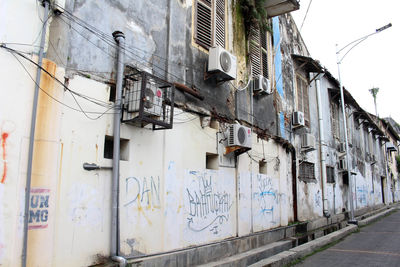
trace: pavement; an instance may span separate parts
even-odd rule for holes
[[[336,267],[343,266],[361,266],[365,267],[374,266],[400,266],[400,210],[394,210],[396,211],[388,216],[382,218],[378,221],[364,227],[359,228],[359,232],[355,232],[347,237],[342,241],[331,247],[306,258],[300,264],[294,265],[297,267],[305,266],[310,267],[327,267],[332,266]]]

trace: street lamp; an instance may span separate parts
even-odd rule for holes
[[[349,181],[349,188],[350,210],[350,218],[349,223],[357,223],[354,217],[353,189],[353,184],[350,169],[350,162],[349,149],[347,131],[347,125],[345,109],[344,100],[344,95],[343,90],[340,73],[340,65],[345,57],[351,50],[369,37],[376,34],[381,32],[391,27],[393,25],[390,23],[377,29],[372,33],[357,39],[349,43],[340,49],[339,50],[336,44],[336,49],[338,72],[341,100],[341,104],[343,116],[343,123],[345,142],[346,151],[347,169],[347,173]],[[340,59],[340,53],[347,48],[350,47],[343,56]]]

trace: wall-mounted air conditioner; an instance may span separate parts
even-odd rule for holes
[[[149,114],[156,116],[162,116],[162,109],[163,93],[162,89],[157,87],[155,84],[156,83],[149,78],[149,82],[144,90],[144,97],[140,100],[140,90],[131,90],[126,92],[125,99],[125,103],[127,103],[127,112],[130,113],[138,112],[140,108],[140,103],[143,102],[143,109],[144,113]]]
[[[233,124],[228,126],[228,146],[237,146],[247,148],[251,148],[252,142],[251,143],[252,132],[250,128],[243,126],[239,124]]]
[[[343,142],[342,141],[339,145],[338,151],[341,153],[346,152],[346,144]]]
[[[218,73],[222,76],[223,80],[236,80],[236,57],[221,47],[219,45],[215,47],[211,47],[209,50],[208,68],[208,72],[213,73]]]
[[[258,93],[262,93],[271,94],[271,85],[270,80],[265,77],[261,75],[259,75],[254,79],[253,84],[253,88],[254,92]]]
[[[300,111],[295,111],[293,114],[292,119],[292,123],[293,127],[304,127],[305,125],[304,113]]]
[[[315,149],[315,136],[311,134],[307,133],[302,135],[301,147],[304,149]]]
[[[339,169],[341,170],[345,170],[349,169],[347,167],[347,159],[345,158],[343,158],[339,160]]]
[[[53,0],[52,3],[53,11],[56,13],[60,14],[64,12],[65,4],[65,0]]]

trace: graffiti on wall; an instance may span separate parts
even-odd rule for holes
[[[266,219],[271,223],[275,224],[277,221],[277,214],[279,214],[279,206],[280,200],[282,196],[278,190],[279,186],[278,185],[278,180],[261,174],[257,174],[253,180],[253,199],[256,203],[255,204],[256,212],[259,212],[258,216],[267,217]]]
[[[221,231],[220,227],[228,222],[230,218],[229,213],[232,206],[232,198],[231,194],[223,190],[219,190],[214,186],[216,185],[212,173],[191,171],[189,173],[191,182],[185,189],[185,206],[187,213],[187,225],[188,229],[194,232],[198,232],[209,231],[216,235]]]
[[[32,188],[30,195],[29,208],[30,206],[29,213],[29,218],[28,220],[29,224],[28,229],[40,229],[47,228],[48,226],[49,207],[50,189],[38,188]]]
[[[133,205],[142,206],[148,208],[146,209],[160,208],[161,204],[160,197],[160,176],[155,177],[151,176],[149,178],[145,177],[140,178],[134,177],[129,177],[125,179],[125,188],[126,200],[124,204],[125,207]]]
[[[321,207],[322,203],[322,197],[319,189],[314,195],[314,200],[316,208],[317,207]]]
[[[15,129],[15,125],[13,122],[9,121],[3,121],[1,125],[0,134],[1,134],[0,139],[1,137],[1,148],[2,152],[1,155],[2,165],[3,169],[0,178],[0,183],[4,184],[6,182],[8,169],[7,152],[7,141],[10,135]]]
[[[367,203],[368,189],[366,185],[362,185],[364,186],[357,186],[356,188],[357,200],[360,205],[367,205]]]

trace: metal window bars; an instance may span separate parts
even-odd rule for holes
[[[151,74],[126,65],[125,72],[123,94],[123,111],[122,122],[134,125],[140,127],[144,127],[151,123],[153,131],[154,130],[172,129],[173,125],[174,94],[175,90],[174,85]]]

